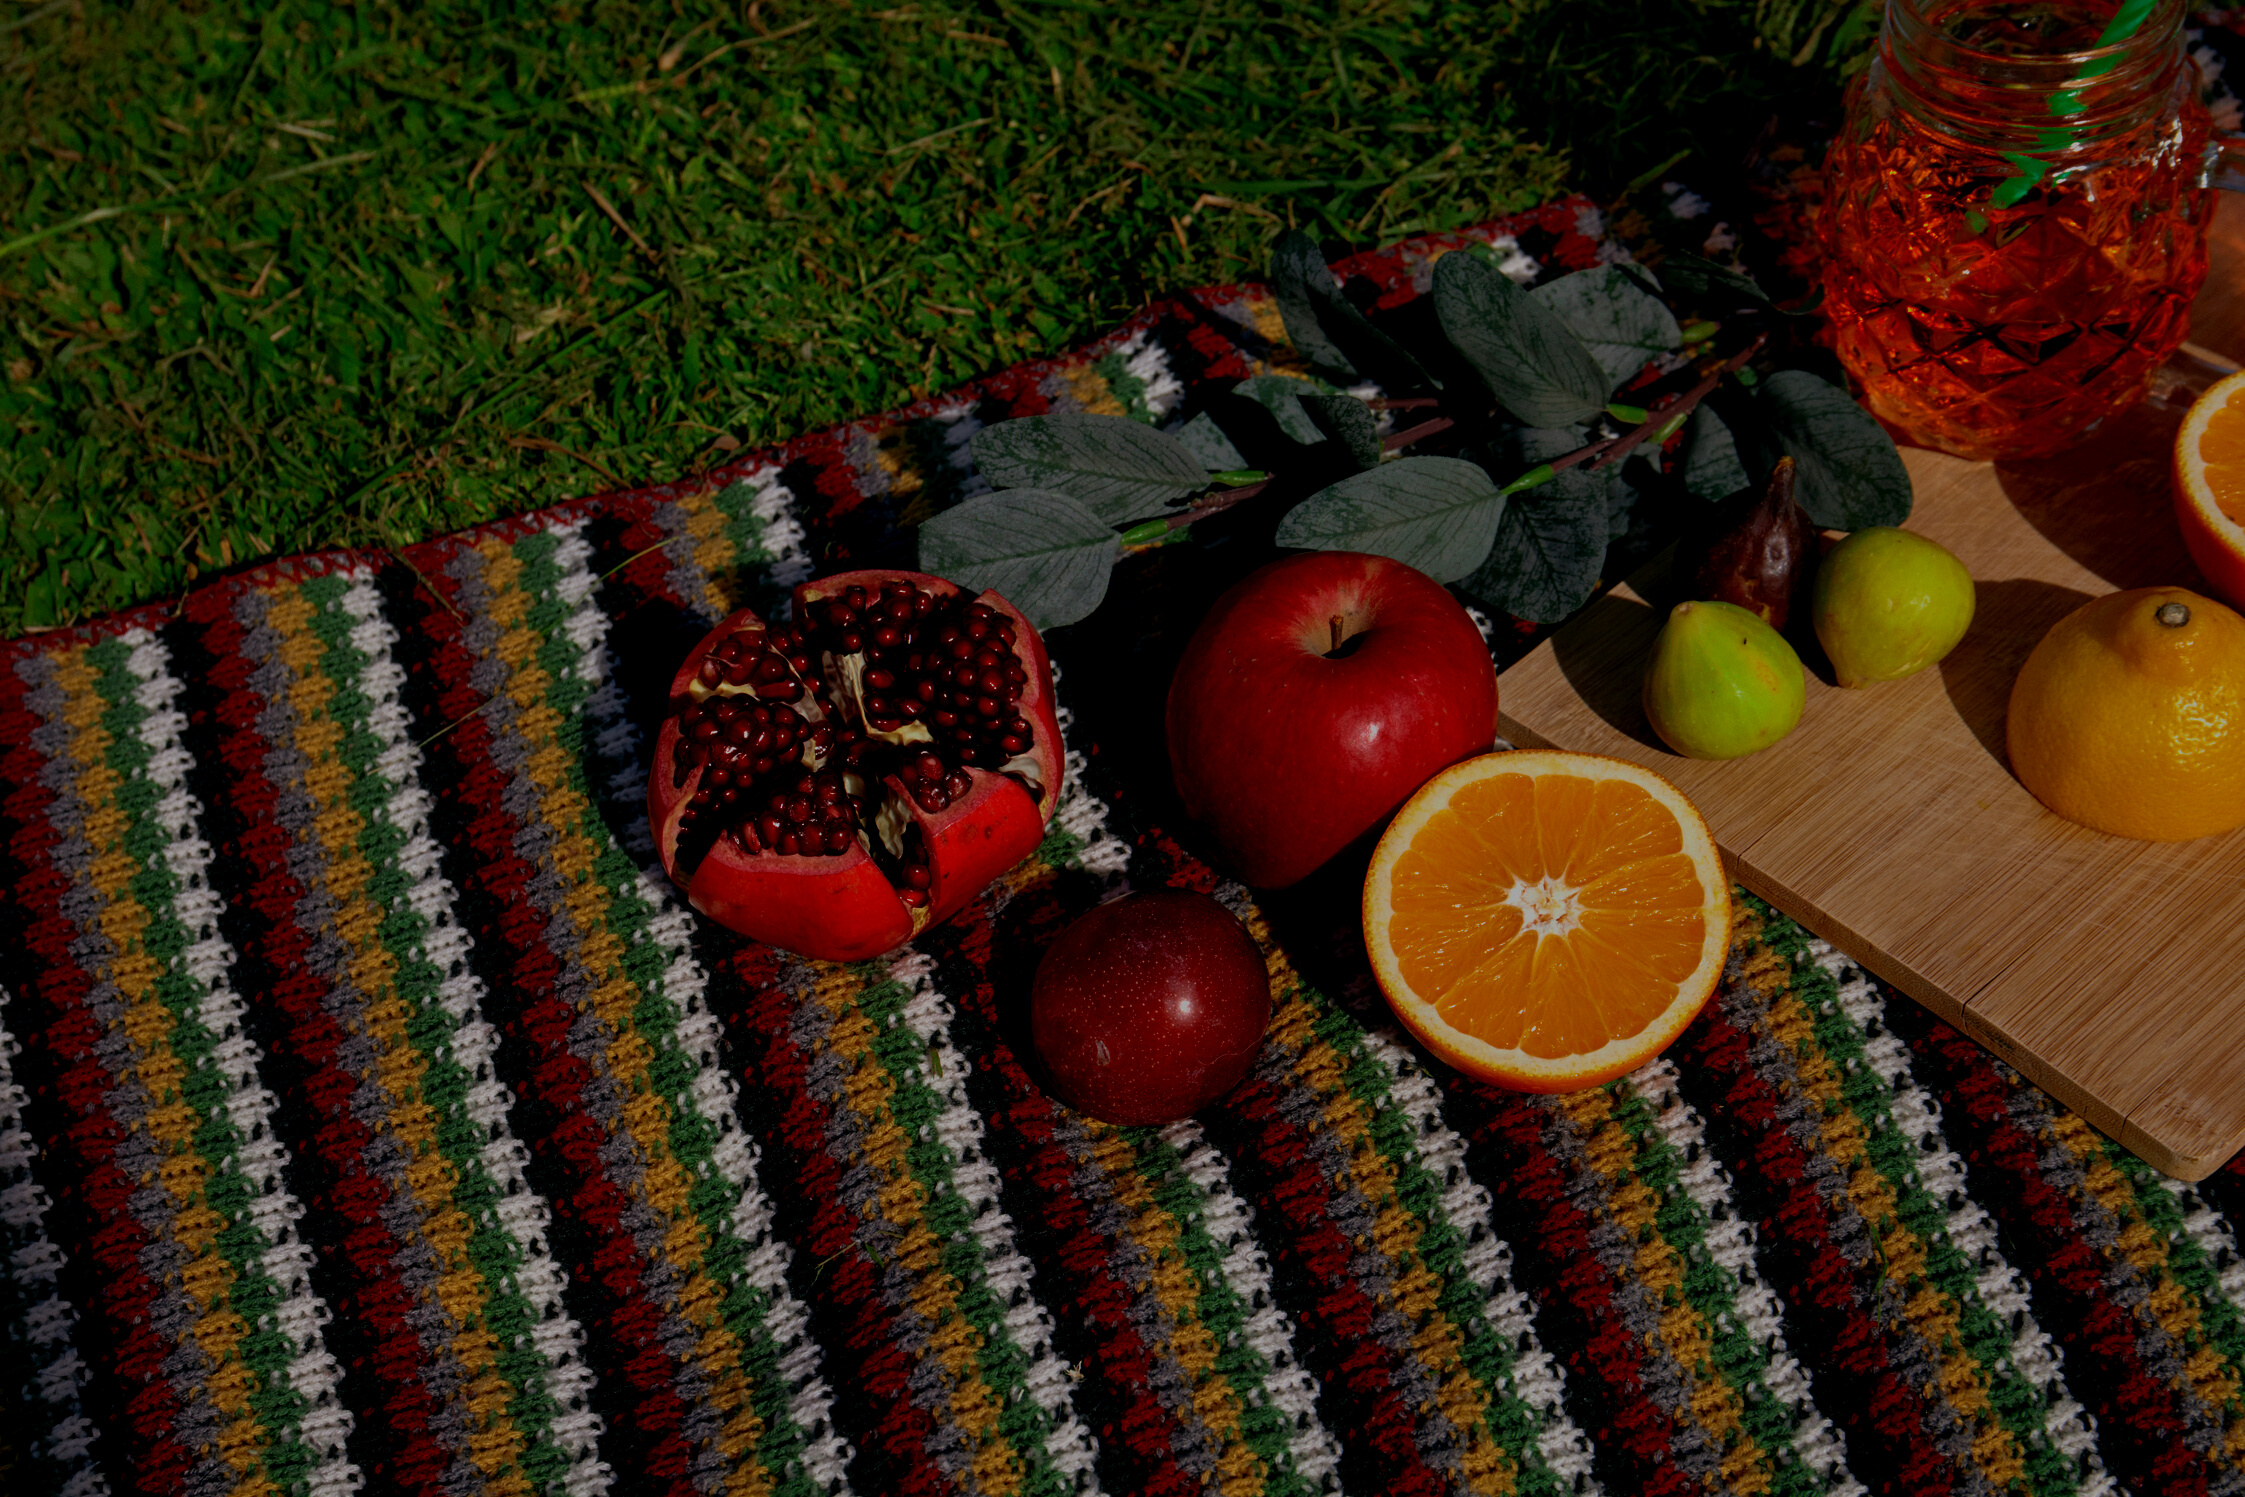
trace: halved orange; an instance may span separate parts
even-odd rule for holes
[[[2177,517],[2189,552],[2218,595],[2235,608],[2245,609],[2245,370],[2218,381],[2194,402],[2177,437],[2172,458]]]
[[[1435,775],[1403,806],[1377,845],[1363,892],[1364,931],[1375,975],[1399,1019],[1431,1050],[1466,1073],[1519,1091],[1556,1092],[1588,1087],[1627,1073],[1659,1055],[1698,1013],[1721,978],[1731,930],[1729,882],[1703,817],[1671,783],[1647,769],[1612,758],[1547,750],[1524,750],[1477,756]]]

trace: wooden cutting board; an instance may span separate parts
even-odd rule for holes
[[[1737,881],[1981,1042],[2152,1165],[2185,1181],[2205,1177],[2245,1144],[2245,830],[2185,844],[2150,844],[2100,835],[2049,814],[2009,774],[2003,743],[2006,702],[2017,667],[2051,624],[2095,594],[2168,582],[2208,590],[2183,548],[2169,500],[2168,451],[2190,392],[2138,409],[2087,445],[2052,459],[1998,466],[1905,448],[1916,497],[1910,527],[1956,552],[1977,580],[1977,616],[1963,643],[1938,667],[1904,681],[1851,692],[1812,675],[1801,725],[1773,749],[1715,764],[1675,756],[1649,731],[1638,700],[1641,671],[1662,616],[1645,600],[1669,597],[1660,564],[1613,591],[1500,678],[1503,734],[1514,743],[1603,753],[1651,766],[1671,779],[1705,812]],[[2215,266],[2194,312],[2194,341],[2215,354],[2245,359],[2245,202],[2226,196],[2215,227]],[[2185,356],[2169,372],[2204,379]]]

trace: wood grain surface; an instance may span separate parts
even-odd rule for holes
[[[1660,563],[1601,600],[1501,677],[1503,732],[1512,742],[1611,754],[1659,769],[1705,812],[1737,880],[1978,1040],[2157,1168],[2188,1181],[2206,1176],[2245,1144],[2245,830],[2179,845],[2136,842],[2098,834],[2049,814],[2009,774],[2003,742],[2005,708],[2015,671],[2049,626],[2092,595],[2166,582],[2208,590],[2181,544],[2169,499],[2168,452],[2190,398],[2223,359],[2245,359],[2245,201],[2225,195],[2214,227],[2214,269],[2194,310],[2193,343],[2162,375],[2155,397],[2080,447],[2048,460],[1988,465],[1905,447],[1916,496],[1910,527],[1956,552],[1977,580],[1977,615],[1963,643],[1936,669],[1866,690],[1846,690],[1813,673],[1801,726],[1773,749],[1715,764],[1675,756],[1649,731],[1638,699],[1642,669],[1670,594]]]

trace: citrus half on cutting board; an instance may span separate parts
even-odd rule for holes
[[[1467,759],[1430,779],[1398,813],[1377,845],[1363,890],[1365,937],[1375,975],[1400,1020],[1431,1050],[1467,1074],[1521,1091],[1556,1092],[1588,1087],[1627,1073],[1658,1055],[1699,1012],[1721,978],[1731,929],[1729,882],[1704,818],[1672,784],[1649,770],[1616,759],[1550,750],[1520,750]]]
[[[2193,403],[2177,436],[2173,456],[2175,504],[2182,535],[2191,556],[2219,595],[2233,607],[2245,608],[2245,370],[2218,381]]]
[[[2026,659],[2014,683],[2007,710],[2006,737],[2011,766],[2025,788],[2060,816],[2111,835],[2176,842],[2226,831],[2245,823],[2245,616],[2183,587],[2126,590],[2091,600],[2053,626]]]

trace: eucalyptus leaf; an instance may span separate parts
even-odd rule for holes
[[[1821,292],[1807,305],[1780,308],[1750,275],[1695,255],[1675,254],[1662,261],[1663,282],[1682,299],[1711,309],[1732,310],[1747,306],[1777,311],[1789,316],[1810,315],[1821,301]]]
[[[1195,415],[1173,434],[1200,467],[1211,472],[1237,470],[1247,466],[1247,460],[1207,411]]]
[[[1780,449],[1798,463],[1796,498],[1813,522],[1822,528],[1846,530],[1903,524],[1914,506],[1912,484],[1895,444],[1878,422],[1844,390],[1807,370],[1782,370],[1761,381],[1753,393],[1753,407]]]
[[[1178,439],[1128,418],[1078,413],[1057,413],[1002,422],[983,428],[970,441],[978,469],[998,488],[1048,488],[1064,492],[1111,526],[1161,513],[1167,502],[1204,489],[1207,471]]]
[[[1609,392],[1636,376],[1648,362],[1679,347],[1682,335],[1673,313],[1658,297],[1649,293],[1621,266],[1603,265],[1576,272],[1535,288],[1527,294],[1553,312],[1588,350],[1606,374]]]
[[[1380,465],[1383,450],[1374,413],[1363,401],[1349,395],[1312,395],[1301,398],[1298,403],[1324,436],[1338,443],[1360,472]]]
[[[1550,482],[1529,492],[1536,496],[1584,504],[1595,503],[1608,518],[1609,540],[1627,530],[1628,516],[1636,500],[1635,487],[1626,474],[1627,465],[1619,463],[1600,468],[1587,463],[1559,470]],[[1511,432],[1512,455],[1522,469],[1544,464],[1581,448],[1589,441],[1589,428],[1577,426],[1553,429],[1525,428]]]
[[[1633,262],[1616,263],[1612,268],[1622,274],[1635,286],[1646,294],[1660,300],[1665,304],[1665,295],[1658,279],[1649,269]]]
[[[1317,396],[1319,387],[1307,381],[1284,375],[1263,375],[1247,379],[1234,386],[1230,393],[1256,401],[1269,410],[1283,433],[1296,442],[1311,444],[1324,440],[1325,434],[1304,408],[1304,398]]]
[[[1290,342],[1314,365],[1369,379],[1391,392],[1404,393],[1440,387],[1438,382],[1404,347],[1375,326],[1340,294],[1332,274],[1314,240],[1297,230],[1289,230],[1274,246],[1271,280]]]
[[[1713,503],[1750,485],[1751,480],[1740,459],[1732,432],[1713,408],[1704,403],[1695,410],[1686,427],[1680,476],[1687,492]]]
[[[1322,291],[1328,298],[1334,294],[1333,276],[1316,242],[1303,232],[1291,230],[1279,238],[1273,248],[1270,280],[1289,342],[1309,363],[1353,374],[1357,372],[1321,327],[1312,291]]]
[[[1586,420],[1604,407],[1610,387],[1602,366],[1555,314],[1489,264],[1471,255],[1451,254],[1436,262],[1432,283],[1436,312],[1445,336],[1508,411],[1531,427],[1561,427]]]
[[[1116,530],[1069,495],[1036,488],[1018,488],[977,496],[938,514],[918,527],[919,569],[949,579],[972,592],[993,588],[1043,631],[1088,617],[1104,598],[1119,545]]]
[[[1370,552],[1403,561],[1441,582],[1453,582],[1473,571],[1487,554],[1507,502],[1487,473],[1476,464],[1453,458],[1422,456],[1401,459],[1343,479],[1312,496],[1281,519],[1275,538],[1279,546]]]
[[[1570,616],[1588,600],[1600,579],[1608,543],[1607,505],[1603,485],[1555,483],[1510,497],[1486,562],[1462,581],[1461,589],[1481,602],[1533,623],[1555,623]]]

